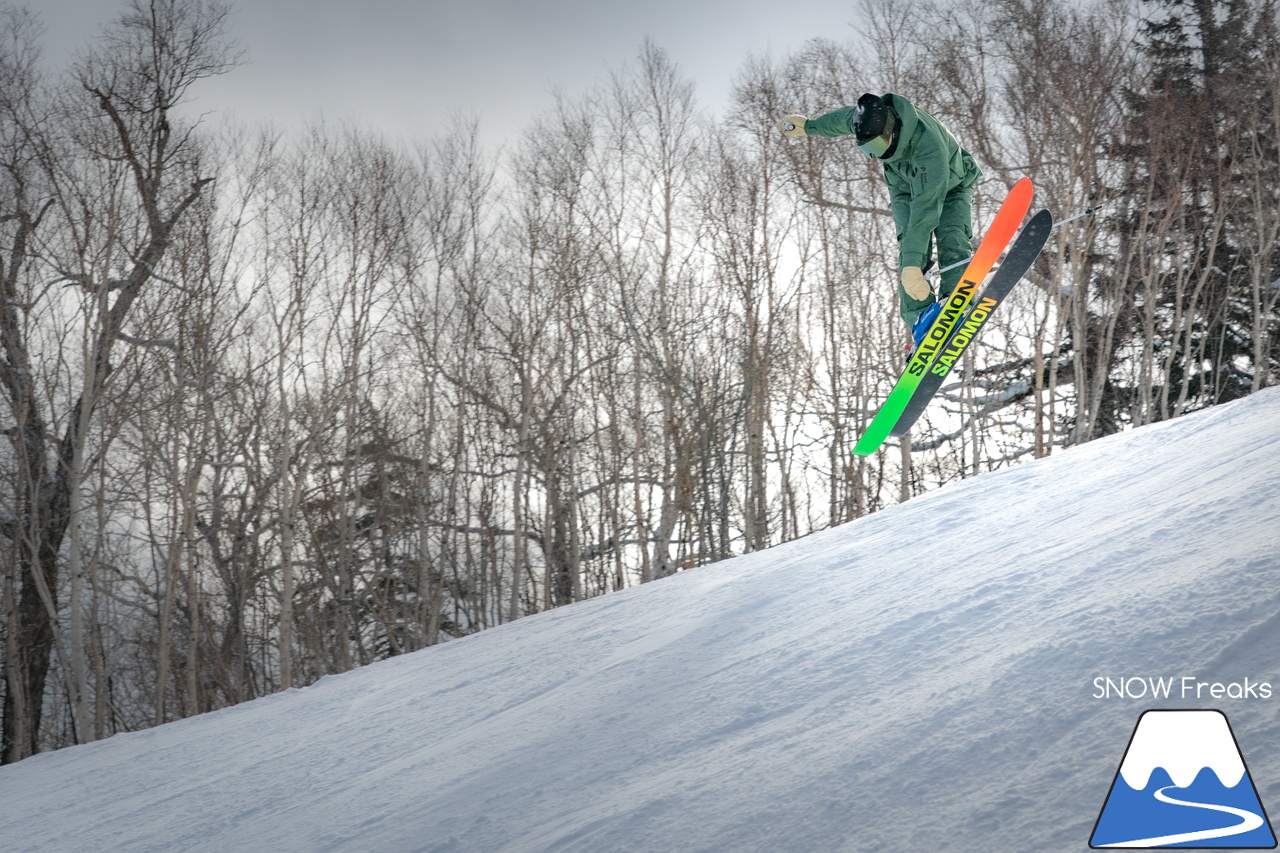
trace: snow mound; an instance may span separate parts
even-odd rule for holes
[[[6,851],[404,851],[514,853],[521,851],[931,851],[1084,850],[1136,721],[1150,707],[1218,708],[1228,715],[1263,803],[1280,804],[1280,388],[1197,414],[1097,441],[1033,463],[964,481],[873,516],[772,549],[568,607],[241,706],[0,768],[0,838]],[[1173,678],[1175,684],[1268,683],[1271,698],[1224,693],[1221,698],[1100,696],[1094,679]]]

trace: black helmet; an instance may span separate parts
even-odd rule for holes
[[[893,111],[881,97],[867,92],[859,98],[853,124],[857,145],[870,157],[883,156],[889,149],[893,134],[897,126],[897,120]]]

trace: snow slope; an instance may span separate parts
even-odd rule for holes
[[[1083,851],[1140,713],[1150,707],[1218,708],[1227,713],[1264,806],[1280,809],[1280,388],[1195,415],[1111,437],[1027,465],[967,480],[887,511],[786,545],[555,611],[237,707],[0,767],[0,846],[7,851],[408,851],[510,853],[529,851]],[[1096,698],[1095,679],[1176,678],[1191,696]],[[1245,680],[1271,684],[1271,696],[1210,697],[1214,681],[1236,695]]]

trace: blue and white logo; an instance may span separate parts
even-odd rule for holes
[[[1220,849],[1271,849],[1278,845],[1226,716],[1217,710],[1148,710],[1139,719],[1091,837],[1090,848],[1145,848],[1186,847]]]

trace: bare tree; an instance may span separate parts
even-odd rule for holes
[[[0,366],[0,385],[14,423],[10,431],[17,470],[13,518],[3,529],[18,553],[16,603],[6,681],[2,760],[14,762],[38,750],[45,683],[57,637],[62,543],[79,507],[91,421],[110,385],[118,343],[133,306],[166,256],[175,228],[212,179],[202,175],[194,132],[175,112],[190,87],[200,79],[227,69],[235,59],[224,38],[225,9],[212,3],[156,1],[136,4],[104,33],[100,46],[83,60],[54,120],[46,118],[33,86],[24,84],[28,97],[5,105],[5,132],[13,148],[31,153],[9,166],[14,249],[4,270],[0,317],[5,350]],[[68,360],[71,385],[51,394],[40,388],[30,326],[43,301],[76,295],[83,329],[83,360]],[[71,660],[73,702],[83,710],[84,666]],[[116,209],[111,209],[101,181],[114,183]],[[75,290],[40,286],[52,276]],[[65,655],[78,660],[82,650],[61,644]],[[30,194],[35,185],[43,187],[46,202]],[[81,217],[86,204],[96,214],[89,223]],[[75,585],[82,581],[81,567],[73,565]]]

